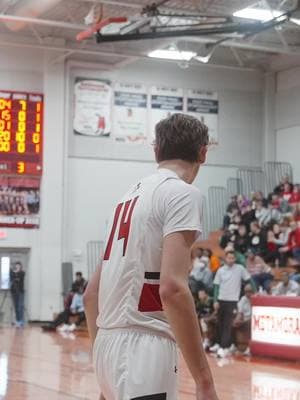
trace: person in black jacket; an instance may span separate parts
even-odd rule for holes
[[[24,282],[25,272],[20,262],[16,262],[15,266],[10,270],[10,289],[13,301],[15,311],[16,319],[16,327],[24,327]]]

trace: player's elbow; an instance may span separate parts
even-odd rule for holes
[[[184,295],[188,289],[187,285],[179,280],[178,280],[171,277],[169,278],[164,280],[160,282],[160,287],[159,292],[161,300],[163,305],[166,305],[174,303]]]

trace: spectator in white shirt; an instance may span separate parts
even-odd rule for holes
[[[190,286],[193,294],[198,293],[199,290],[205,290],[209,292],[212,290],[213,282],[213,274],[210,268],[210,264],[209,257],[205,254],[203,254],[203,249],[197,249],[196,256],[193,262],[193,267],[190,273]]]
[[[266,225],[266,221],[268,220],[269,212],[267,208],[263,206],[263,204],[262,200],[258,200],[260,201],[257,201],[256,206],[255,216],[258,221],[259,225],[262,226]]]
[[[289,273],[287,271],[283,271],[281,275],[283,281],[279,283],[279,284],[272,288],[272,295],[279,296],[300,296],[300,285],[295,281],[290,279]]]
[[[251,249],[250,248],[247,252],[246,266],[247,270],[255,283],[257,291],[261,286],[263,290],[268,291],[270,282],[272,281],[273,277],[271,273],[271,267],[265,263],[266,262]]]

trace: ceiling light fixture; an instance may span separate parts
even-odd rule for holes
[[[179,60],[189,61],[197,55],[197,53],[189,51],[181,51],[173,49],[159,49],[149,52],[147,57],[153,58],[166,59],[170,60],[174,60],[181,61]]]
[[[292,18],[290,18],[290,21],[298,25],[300,25],[300,19]]]
[[[278,17],[285,13],[283,12],[285,11],[273,10],[256,8],[248,7],[237,11],[232,15],[235,17],[254,20],[264,22],[266,22],[276,18],[280,20]],[[298,25],[300,25],[300,19],[295,18],[291,17],[290,21]],[[285,15],[282,15],[282,20],[286,19]]]
[[[232,16],[242,18],[246,19],[250,19],[265,22],[273,19],[279,16],[283,13],[277,10],[270,10],[264,9],[254,8],[248,7],[250,8],[246,8],[236,11]]]

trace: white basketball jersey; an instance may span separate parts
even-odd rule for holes
[[[162,243],[165,236],[172,233],[185,230],[201,232],[202,204],[201,195],[197,188],[184,182],[173,172],[167,169],[158,169],[157,173],[143,179],[125,195],[115,209],[114,216],[110,222],[102,268],[99,295],[99,315],[96,324],[102,329],[135,328],[143,328],[154,333],[167,335],[173,338],[169,325],[163,312],[159,294]]]

